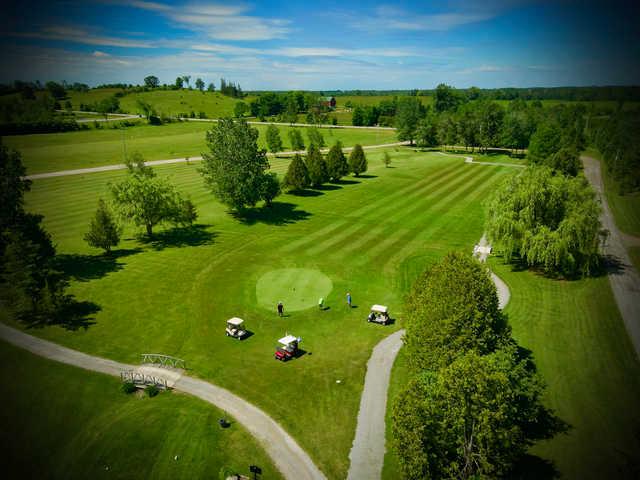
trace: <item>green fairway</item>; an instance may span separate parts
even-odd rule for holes
[[[135,362],[140,352],[159,352],[188,360],[192,373],[226,387],[264,409],[298,440],[329,478],[345,478],[354,433],[366,362],[374,345],[402,324],[401,304],[409,285],[425,264],[452,249],[469,251],[482,234],[484,219],[482,200],[513,168],[466,165],[462,159],[398,148],[390,150],[393,168],[383,168],[382,152],[368,154],[370,168],[367,174],[307,192],[304,196],[285,195],[275,200],[273,207],[253,210],[242,219],[234,218],[206,191],[195,165],[171,165],[155,169],[160,176],[169,174],[178,188],[189,194],[199,209],[198,225],[188,229],[161,229],[151,242],[138,237],[139,231],[128,227],[124,233],[125,242],[108,258],[87,247],[82,239],[100,196],[107,197],[107,184],[125,176],[123,171],[37,180],[27,198],[28,208],[46,215],[44,222],[59,247],[61,268],[71,278],[71,289],[78,300],[94,302],[100,309],[85,328],[69,331],[57,326],[32,332],[73,348],[124,361]],[[278,318],[274,308],[290,281],[283,281],[271,298],[257,299],[255,291],[260,279],[279,269],[304,269],[325,274],[334,286],[324,299],[329,310],[318,312],[316,291],[308,309],[290,312],[286,318]],[[303,355],[284,365],[272,359],[277,340],[287,332],[303,338]],[[386,304],[397,314],[398,323],[390,327],[368,324],[364,318],[372,303]],[[253,335],[242,343],[231,340],[224,335],[225,320],[235,315],[244,319]],[[272,160],[273,169],[282,175],[290,160],[279,158]],[[352,293],[354,309],[343,306],[347,290]],[[308,289],[305,275],[298,275],[296,288]]]
[[[15,136],[2,138],[5,144],[20,151],[23,155],[23,159],[29,174],[123,163],[124,153],[140,152],[146,160],[168,159],[189,156],[199,156],[207,150],[205,134],[213,125],[208,122],[181,122],[159,126],[143,125],[120,130],[107,127],[97,130],[50,134]],[[397,142],[394,131],[354,129],[320,129],[328,146],[339,140],[346,146],[352,146],[357,143],[369,145]],[[291,149],[288,132],[293,127],[281,126],[279,128],[285,151]],[[265,134],[267,125],[253,125],[260,131],[259,144],[266,149]],[[300,127],[306,144],[308,140],[305,127]]]
[[[0,341],[0,380],[3,386],[2,428],[0,434],[5,478],[73,479],[102,478],[135,479],[145,478],[166,479],[218,478],[220,468],[229,467],[248,476],[250,463],[262,467],[264,479],[281,478],[271,461],[247,431],[231,418],[232,426],[223,430],[217,423],[225,414],[209,404],[185,395],[169,392],[162,393],[152,399],[140,394],[127,395],[121,392],[119,379],[48,361]]]

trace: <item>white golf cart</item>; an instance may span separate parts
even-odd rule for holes
[[[381,324],[385,325],[390,321],[388,307],[382,305],[374,304],[371,308],[371,310],[367,318],[367,321]]]
[[[244,320],[237,317],[233,317],[227,321],[226,331],[226,335],[240,340],[247,335],[247,330],[243,327]]]

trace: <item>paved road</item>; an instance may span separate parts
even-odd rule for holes
[[[88,168],[74,169],[28,175],[26,178],[31,180],[76,175],[80,175],[100,172],[122,170],[128,167],[124,164],[115,164]],[[187,158],[177,158],[173,159],[148,161],[144,164],[151,166],[163,165],[187,162]],[[408,145],[410,142],[395,142],[386,144],[363,146],[363,150],[369,150],[390,147]],[[290,151],[278,152],[276,156],[291,156],[295,154],[304,154],[307,152],[303,150],[301,151]],[[202,161],[202,156],[188,157],[188,161]],[[347,147],[343,148],[343,152],[350,152],[354,147]],[[329,152],[329,148],[324,148],[320,151],[324,153]]]
[[[520,168],[526,168],[526,165],[515,164],[496,162],[483,162],[475,161],[472,156],[453,154],[442,152],[435,152],[444,156],[456,157],[465,159],[465,163],[475,164],[479,165],[500,166]]]
[[[619,269],[609,273],[609,279],[616,302],[637,355],[640,359],[640,277],[630,258],[622,240],[622,236],[615,222],[607,201],[604,190],[599,161],[590,157],[582,156],[585,175],[596,191],[600,198],[603,210],[601,220],[603,227],[610,231],[610,236],[605,245],[604,250],[605,255],[609,256],[619,264]]]
[[[357,129],[380,130],[397,130],[393,127],[369,126],[336,125],[330,124],[319,124],[297,123],[258,121],[247,121],[248,124],[265,125],[293,126],[298,127],[316,127],[321,128],[346,129]],[[180,120],[184,121],[207,122],[218,122],[220,119],[205,119],[184,117],[180,117]]]
[[[201,380],[183,375],[172,377],[174,388],[202,399],[229,413],[257,439],[285,478],[291,480],[326,480],[326,478],[291,436],[269,416],[261,410],[227,390]],[[139,366],[125,364],[79,352],[30,335],[0,323],[0,337],[10,343],[43,357],[77,367],[118,377],[123,370],[137,370]],[[160,375],[160,369],[154,368],[154,374]]]

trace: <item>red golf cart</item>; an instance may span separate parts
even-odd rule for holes
[[[284,337],[278,340],[278,346],[275,352],[274,356],[275,360],[286,361],[290,359],[295,356],[298,350],[298,346],[301,340],[301,339],[289,334]]]

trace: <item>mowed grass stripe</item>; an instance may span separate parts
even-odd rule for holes
[[[339,220],[341,221],[334,222],[312,233],[305,235],[302,234],[300,239],[289,243],[282,247],[281,251],[286,253],[301,249],[303,246],[313,242],[317,239],[329,234],[348,223],[348,220]]]

